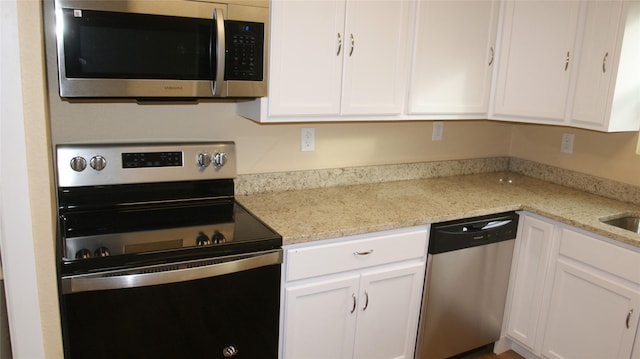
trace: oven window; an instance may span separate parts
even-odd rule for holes
[[[70,78],[157,79],[200,80],[212,80],[215,67],[210,55],[210,49],[213,29],[212,20],[141,14],[67,9],[63,9],[64,25],[64,49],[66,76]]]
[[[237,354],[232,358],[276,358],[278,350],[278,333],[280,282],[280,265],[273,265],[240,272],[193,281],[147,287],[68,294],[62,296],[63,316],[63,333],[67,358],[225,358],[223,351],[233,348]]]

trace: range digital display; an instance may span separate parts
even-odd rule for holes
[[[122,168],[138,168],[161,167],[179,167],[183,165],[183,154],[179,151],[174,152],[151,152],[129,153],[122,153]]]

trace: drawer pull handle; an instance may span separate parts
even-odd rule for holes
[[[367,291],[365,289],[365,304],[362,310],[364,311],[368,308],[369,300],[369,296]]]
[[[338,45],[337,52],[336,56],[339,56],[341,51],[342,45],[342,35],[339,33],[337,34],[338,38]]]
[[[352,308],[350,312],[352,315],[355,311],[357,306],[357,300],[355,294],[352,293],[352,296],[353,304]]]
[[[607,61],[609,54],[607,51],[605,55],[604,55],[602,67],[602,72],[605,73],[606,73],[607,68],[606,67]]]
[[[633,309],[630,309],[627,315],[626,320],[626,328],[630,328],[630,322],[631,316],[633,313]]]
[[[357,251],[353,253],[354,255],[363,256],[368,255],[374,252],[374,251],[375,250],[371,249],[367,251]]]
[[[568,68],[570,60],[570,53],[571,52],[567,51],[565,64],[564,71],[566,72]]]

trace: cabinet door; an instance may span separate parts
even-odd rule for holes
[[[518,0],[505,2],[501,50],[493,111],[495,115],[535,120],[561,121],[565,118],[574,53],[573,49],[576,36],[580,2],[576,1],[556,1]]]
[[[515,274],[512,281],[511,305],[508,318],[507,329],[508,335],[538,355],[541,350],[536,345],[536,341],[543,302],[543,295],[551,253],[554,225],[536,218],[526,216],[523,220],[520,235],[517,240],[517,254]]]
[[[612,81],[615,77],[618,52],[617,49],[620,45],[617,40],[620,32],[620,23],[623,6],[623,1],[586,1],[583,6],[585,6],[585,17],[577,60],[577,72],[575,92],[571,122],[595,129],[606,129],[609,116],[607,106],[613,94]]]
[[[405,359],[413,358],[422,293],[424,273],[424,262],[414,262],[383,269],[379,269],[363,272],[360,284],[360,296],[354,358],[370,359],[379,358],[384,359],[388,358]]]
[[[413,63],[410,79],[409,113],[416,114],[487,114],[492,71],[495,53],[495,42],[499,2],[490,0],[475,1],[423,0],[418,2]]]
[[[340,108],[340,90],[342,74],[342,57],[344,49],[344,26],[345,2],[329,0],[273,0],[271,2],[269,78],[269,116],[305,115],[338,115]]]
[[[634,347],[632,351],[632,354],[631,359],[640,359],[640,329],[639,327],[636,333],[636,338],[634,343]]]
[[[355,0],[347,2],[347,26],[344,38],[344,67],[341,110],[343,115],[383,115],[400,114],[403,109],[406,86],[408,51],[407,45],[411,6],[414,2],[403,0]]]
[[[626,358],[630,357],[638,322],[640,307],[640,292],[622,285],[594,272],[584,270],[559,258],[557,264],[543,346],[543,354],[548,358],[581,358]]]
[[[353,345],[357,312],[357,302],[359,275],[354,274],[332,279],[321,280],[285,288],[283,343],[283,358],[297,359],[353,358]]]

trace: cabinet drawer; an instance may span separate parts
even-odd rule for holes
[[[345,237],[343,241],[316,245],[308,247],[288,249],[286,257],[286,280],[291,281],[358,269],[417,258],[425,258],[427,247],[428,230],[424,227],[419,229],[397,232],[381,233],[365,237],[360,236],[350,237]]]
[[[560,248],[560,254],[630,281],[640,284],[640,253],[635,252],[606,242],[565,228],[562,230]]]

